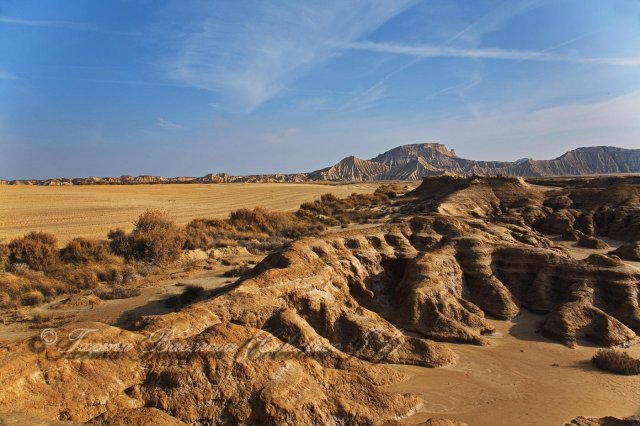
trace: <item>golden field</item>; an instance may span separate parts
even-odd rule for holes
[[[167,211],[178,224],[186,224],[192,219],[202,217],[213,218],[226,217],[231,210],[261,206],[272,210],[285,211],[295,210],[301,203],[313,200],[328,192],[343,197],[353,193],[364,193],[373,192],[379,183],[362,183],[339,185],[271,183],[238,183],[234,184],[195,184],[92,186],[18,186],[0,185],[0,241],[20,236],[32,230],[40,230],[53,233],[63,243],[74,237],[83,237],[105,239],[108,231],[119,227],[130,231],[133,227],[133,222],[145,209],[161,209]]]

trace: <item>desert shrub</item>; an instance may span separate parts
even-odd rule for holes
[[[194,285],[188,285],[183,291],[180,295],[175,295],[168,298],[164,300],[165,306],[169,308],[180,308],[190,304],[191,303],[204,296],[205,292],[204,288],[200,286]]]
[[[61,250],[60,257],[63,262],[74,263],[105,262],[110,256],[109,247],[106,242],[81,238],[74,238]]]
[[[130,244],[130,240],[125,231],[121,229],[117,229],[115,230],[110,230],[108,233],[109,247],[112,253],[117,255],[124,256],[129,256],[131,249]]]
[[[320,199],[313,202],[303,203],[295,214],[299,218],[308,222],[319,222],[328,226],[340,226],[355,222],[363,223],[367,223],[370,219],[382,216],[381,212],[373,210],[377,207],[385,204],[390,200],[384,189],[372,194],[352,194],[346,198],[341,199],[331,194],[323,194]]]
[[[597,368],[614,373],[624,375],[636,375],[640,374],[640,360],[632,357],[627,353],[619,350],[607,349],[601,349],[596,352],[592,359],[592,361]]]
[[[124,299],[128,298],[135,297],[141,294],[141,292],[138,288],[118,286],[108,289],[101,289],[93,292],[101,299],[106,300]]]
[[[142,262],[137,265],[137,274],[142,275],[140,276],[146,277],[152,275],[157,274],[161,271],[160,267],[154,264]],[[135,276],[135,272],[134,270],[134,274]]]
[[[136,271],[132,266],[127,265],[123,267],[108,266],[98,271],[97,276],[99,280],[107,283],[113,285],[119,285],[128,284],[134,281],[138,278]]]
[[[45,298],[43,294],[38,290],[33,289],[28,291],[21,296],[21,304],[24,305],[31,306],[39,304],[44,302]]]
[[[77,289],[93,289],[98,285],[99,281],[97,275],[94,271],[86,269],[79,269],[68,274],[63,278],[70,284],[72,288]]]
[[[9,250],[10,254],[9,259],[11,263],[26,263],[31,269],[43,271],[48,269],[55,265],[58,261],[57,240],[53,235],[43,232],[31,232],[23,237],[12,240],[9,245]]]
[[[272,237],[267,239],[261,240],[255,239],[242,241],[241,244],[244,247],[252,254],[260,254],[269,253],[279,249],[283,247],[289,240],[283,237]]]
[[[34,289],[39,291],[48,299],[70,291],[68,283],[62,282],[47,275],[40,271],[26,270],[16,274],[3,274],[0,278],[0,290],[6,291],[12,296],[14,300],[20,300],[23,294]]]
[[[373,195],[377,197],[386,196],[387,200],[390,199],[395,198],[407,192],[404,188],[396,184],[384,184],[379,187],[374,191]]]
[[[29,269],[16,273],[0,273],[0,308],[5,309],[16,308],[22,305],[35,305],[50,300],[59,295],[71,291],[71,287],[68,283],[60,281],[46,275],[40,271],[35,271]]]
[[[156,210],[148,210],[140,216],[135,224],[135,228],[131,235],[132,239],[132,249],[133,255],[136,259],[150,262],[156,264],[164,264],[177,259],[181,252],[184,242],[184,238],[182,233],[168,217],[166,213]]]
[[[193,250],[198,249],[207,250],[213,247],[214,239],[209,231],[208,221],[204,219],[195,219],[185,227],[185,239],[184,248],[188,250]]]
[[[281,212],[270,212],[266,209],[262,207],[257,207],[251,210],[249,209],[240,209],[231,212],[229,216],[229,223],[237,230],[244,232],[263,234],[270,236],[278,235],[293,238],[300,236],[303,232],[305,224],[300,221],[294,214]]]
[[[112,252],[126,257],[159,265],[163,265],[176,260],[179,256],[185,241],[183,232],[169,219],[166,213],[156,210],[147,210],[139,216],[138,220],[134,223],[135,227],[131,234],[127,235],[123,230],[110,231],[108,235]]]
[[[248,273],[252,268],[248,265],[244,264],[237,267],[228,270],[224,272],[223,276],[228,277],[239,277],[244,275]]]
[[[0,272],[5,271],[7,265],[9,260],[10,255],[10,251],[8,246],[0,243]]]
[[[15,300],[7,293],[3,291],[0,291],[0,309],[14,309],[18,307],[19,306],[16,300]]]

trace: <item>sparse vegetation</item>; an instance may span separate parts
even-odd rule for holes
[[[96,291],[95,293],[100,299],[105,300],[124,299],[137,296],[141,294],[141,291],[137,288],[128,287],[120,286],[116,286],[110,289]]]
[[[182,228],[175,225],[166,213],[158,210],[149,210],[141,214],[130,233],[120,229],[109,231],[107,241],[75,237],[59,250],[55,236],[44,232],[31,232],[0,246],[0,308],[15,308],[25,305],[35,305],[49,301],[58,296],[91,289],[102,299],[131,297],[139,293],[127,286],[141,276],[157,273],[164,267],[176,261],[184,250],[242,246],[254,254],[270,252],[297,238],[317,235],[329,226],[339,226],[355,222],[362,223],[385,215],[383,208],[399,189],[385,184],[372,194],[353,194],[345,198],[339,198],[332,194],[322,195],[319,200],[301,205],[296,212],[272,212],[262,207],[233,210],[227,219],[197,219]],[[238,276],[248,272],[247,266],[232,269],[227,276]],[[185,299],[191,297],[196,290],[191,289],[189,294],[179,300],[179,304],[190,303]]]
[[[617,374],[626,375],[636,375],[640,374],[640,359],[636,359],[632,357],[624,351],[611,349],[599,349],[593,357],[592,361],[597,368]]]
[[[403,190],[395,185],[383,185],[372,194],[352,194],[345,198],[339,198],[330,193],[322,195],[319,200],[302,204],[296,212],[271,212],[261,207],[232,211],[227,219],[195,219],[185,227],[185,249],[206,249],[235,245],[245,246],[251,253],[262,253],[271,251],[280,247],[290,240],[302,237],[317,235],[329,226],[340,226],[352,223],[366,223],[373,219],[381,218],[385,213],[381,207],[387,204],[390,200]]]

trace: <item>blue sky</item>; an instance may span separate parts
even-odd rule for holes
[[[0,0],[0,177],[8,179],[127,174],[200,175],[216,171],[237,174],[308,171],[329,165],[349,154],[367,158],[404,143],[441,142],[465,158],[511,160],[526,157],[549,159],[577,146],[610,145],[640,149],[640,0],[408,0],[248,1],[130,0]]]

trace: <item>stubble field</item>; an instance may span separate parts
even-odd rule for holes
[[[110,186],[0,186],[0,241],[13,238],[34,230],[50,231],[63,243],[74,237],[81,237],[105,239],[108,231],[119,227],[128,230],[133,229],[133,222],[145,209],[159,209],[167,211],[177,224],[186,224],[192,219],[201,217],[212,218],[226,217],[233,209],[262,206],[271,210],[284,211],[294,210],[303,202],[311,201],[328,192],[343,197],[353,193],[364,193],[373,192],[379,183],[363,183],[340,185],[270,183],[240,183],[235,184],[142,185]]]

